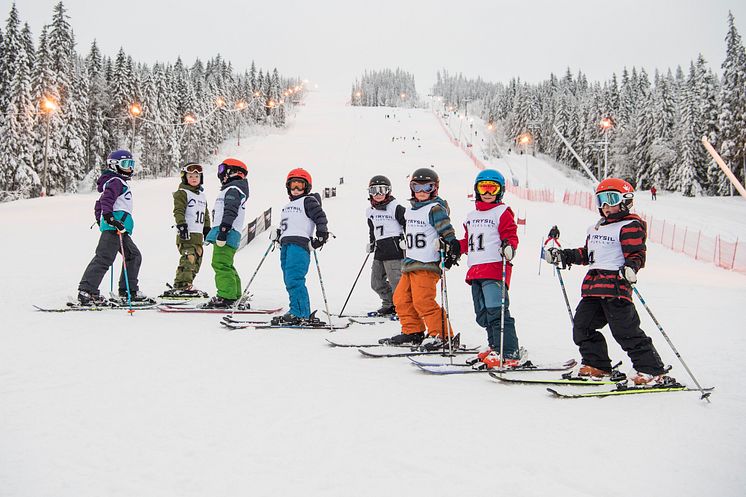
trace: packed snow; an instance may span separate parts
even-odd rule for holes
[[[98,240],[98,230],[92,229],[94,193],[17,201],[0,205],[0,225],[6,237],[0,248],[4,283],[0,289],[0,496],[103,496],[308,495],[340,496],[497,494],[625,497],[654,493],[658,496],[743,495],[746,398],[741,365],[746,348],[742,306],[746,301],[746,278],[652,244],[637,287],[702,385],[716,387],[709,405],[692,392],[603,399],[552,399],[542,386],[497,384],[484,375],[433,376],[419,372],[404,359],[365,359],[355,350],[327,347],[328,331],[253,330],[227,331],[215,315],[169,315],[155,311],[48,314],[35,312],[30,305],[60,306],[72,295]],[[323,201],[335,238],[318,253],[331,312],[338,312],[365,257],[367,181],[374,174],[387,174],[400,201],[408,198],[407,173],[432,164],[441,177],[440,195],[449,201],[453,224],[461,235],[476,169],[458,148],[452,145],[430,110],[348,107],[341,96],[313,93],[285,131],[225,144],[206,169],[207,194],[211,201],[218,190],[215,167],[223,157],[236,156],[249,165],[249,218],[272,206],[275,218],[287,199],[284,184],[286,171],[301,165],[313,174],[315,190],[336,186],[337,197]],[[582,245],[586,227],[597,220],[591,211],[558,203],[527,202],[508,194],[505,201],[528,220],[518,249],[510,297],[519,339],[536,363],[578,358],[557,278],[539,259],[540,245],[552,224],[559,224],[564,247]],[[133,181],[136,226],[133,237],[143,254],[140,289],[155,297],[173,277],[177,261],[171,195],[179,179]],[[693,220],[716,216],[721,231],[742,232],[746,203],[733,199],[686,199],[661,194],[655,206],[640,200],[643,211]],[[464,263],[447,273],[449,303],[455,329],[469,345],[485,344],[487,335],[475,323]],[[287,306],[277,251],[271,253],[252,286],[254,307]],[[644,309],[638,305],[643,324],[675,378],[694,385]],[[527,159],[531,186],[555,183],[554,174],[565,178],[563,187],[588,188],[539,158]],[[356,325],[333,334],[334,339],[367,342],[398,333],[396,322],[374,326]],[[245,285],[270,242],[264,233],[235,257]],[[358,314],[380,306],[365,269],[346,311]],[[572,306],[578,302],[583,267],[563,273]],[[307,276],[313,309],[325,308],[315,267]],[[214,294],[209,248],[196,286]],[[629,360],[607,333],[610,354],[629,370]],[[525,158],[513,154],[514,168],[520,176]],[[109,291],[108,276],[100,288]]]

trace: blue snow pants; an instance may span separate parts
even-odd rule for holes
[[[471,280],[471,290],[477,323],[487,330],[489,346],[496,352],[500,352],[500,337],[501,297],[503,286],[502,281],[489,279]],[[518,353],[519,345],[515,327],[515,321],[509,311],[509,296],[506,291],[505,298],[505,324],[503,332],[503,339],[505,351],[504,358],[511,358]]]
[[[310,317],[310,304],[309,297],[305,282],[310,263],[310,255],[309,251],[298,245],[292,244],[286,244],[281,247],[280,258],[283,275],[284,283],[289,296],[290,307],[289,313],[297,317],[304,318]]]

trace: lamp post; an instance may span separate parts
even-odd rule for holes
[[[130,105],[129,109],[129,113],[131,117],[132,126],[132,130],[130,144],[130,152],[134,154],[134,148],[136,129],[136,119],[142,114],[142,109],[139,103],[135,102]]]
[[[528,147],[532,140],[532,136],[529,132],[525,132],[519,136],[517,140],[519,145],[523,146],[525,159],[525,186],[527,190],[529,188],[528,173],[528,164],[527,166],[528,159],[528,155],[527,151]]]
[[[237,139],[237,146],[240,146],[240,140],[241,136],[240,133],[241,127],[240,118],[241,120],[240,112],[244,110],[248,104],[243,100],[239,100],[235,105],[237,113],[236,119]]]
[[[51,97],[44,97],[41,103],[41,110],[46,114],[45,135],[43,158],[44,180],[42,190],[42,196],[46,196],[48,192],[48,148],[50,124],[52,114],[59,108],[57,104]]]
[[[607,117],[603,117],[599,123],[601,127],[602,132],[604,136],[604,171],[603,178],[608,177],[608,135],[609,131],[613,128],[614,124],[613,118]]]

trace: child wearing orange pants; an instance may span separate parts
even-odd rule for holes
[[[438,350],[446,344],[446,327],[449,337],[454,335],[445,312],[436,301],[438,283],[441,277],[441,264],[440,245],[442,240],[446,245],[444,266],[448,268],[457,263],[460,256],[460,245],[450,221],[447,203],[438,196],[439,177],[434,170],[427,168],[417,169],[411,176],[410,189],[412,194],[411,205],[405,212],[406,226],[406,253],[402,265],[402,275],[393,297],[395,307],[401,323],[402,333],[379,342],[394,345],[420,345],[423,350]]]

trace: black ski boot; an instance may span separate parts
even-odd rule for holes
[[[383,306],[375,311],[368,312],[368,317],[378,317],[376,316],[386,317],[391,316],[396,314],[395,306],[391,305],[392,306]]]
[[[302,324],[303,319],[292,314],[289,312],[281,316],[273,317],[271,320],[270,324],[274,326],[297,326]]]
[[[156,304],[155,300],[147,296],[138,290],[139,291],[130,292],[129,300],[134,304],[142,305],[147,304]],[[119,302],[125,305],[128,301],[128,296],[126,291],[119,291]]]
[[[97,307],[110,305],[107,299],[98,293],[92,293],[80,290],[78,293],[78,301],[79,305],[84,306]]]
[[[216,296],[206,303],[199,306],[199,308],[208,309],[232,309],[236,301],[237,300],[231,299],[226,299],[222,297]]]
[[[423,340],[425,336],[425,332],[416,332],[418,333],[404,334],[404,333],[388,338],[380,339],[378,344],[387,345],[393,345],[397,346],[402,345],[408,345],[418,346]]]
[[[448,342],[438,335],[430,336],[424,339],[421,343],[420,349],[423,351],[429,351],[448,350],[449,348]],[[451,340],[450,348],[454,350],[458,349],[460,345],[460,334],[456,334]]]

